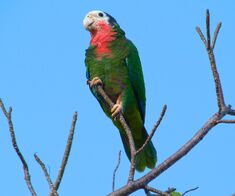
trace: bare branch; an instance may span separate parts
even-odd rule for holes
[[[116,173],[119,167],[121,160],[121,149],[118,154],[118,162],[114,170],[113,175],[112,187],[112,191],[116,190],[115,189],[115,181]]]
[[[215,113],[202,127],[193,137],[176,152],[165,160],[165,161],[152,170],[144,176],[134,181],[131,185],[127,185],[121,188],[110,194],[110,196],[122,196],[127,195],[137,190],[142,188],[148,184],[151,181],[157,177],[170,167],[189,152],[190,151],[204,138],[211,129],[217,125],[217,121],[222,119],[225,115],[225,113]]]
[[[218,120],[217,123],[232,123],[230,124],[235,123],[235,120]]]
[[[207,42],[200,28],[201,27],[196,27],[196,30],[204,44],[207,49]]]
[[[164,105],[159,118],[158,120],[154,126],[151,132],[145,142],[142,146],[143,147],[139,148],[136,152],[136,155],[142,151],[151,140],[154,134],[161,122],[165,114],[167,107],[168,106]]]
[[[221,21],[217,26],[215,32],[214,33],[211,49],[212,47],[212,51],[214,49],[216,42],[218,34],[222,25]]]
[[[210,35],[210,14],[208,8],[206,11],[206,26],[207,40],[207,48],[210,49],[211,48]]]
[[[197,190],[199,187],[195,187],[195,188],[190,189],[184,192],[182,195],[183,196],[190,192]]]
[[[55,190],[54,186],[49,175],[44,163],[43,163],[39,157],[35,154],[34,155],[35,159],[41,167],[43,171],[47,181],[50,189],[51,189],[51,191]]]
[[[227,113],[230,115],[235,116],[235,110],[230,108],[229,112]],[[230,105],[229,107],[231,107]]]
[[[26,183],[30,192],[33,196],[36,196],[36,192],[34,190],[33,186],[31,182],[30,176],[27,163],[26,162],[21,152],[18,147],[15,135],[12,121],[11,117],[12,109],[10,106],[9,111],[10,112],[7,112],[3,103],[1,99],[0,100],[0,106],[4,114],[7,119],[9,127],[10,135],[11,135],[12,143],[13,147],[19,158],[20,159],[23,166],[24,176]]]
[[[74,133],[75,128],[77,119],[77,112],[75,112],[73,116],[72,123],[68,138],[66,147],[63,158],[60,169],[59,170],[57,178],[55,183],[54,184],[55,189],[57,192],[60,185],[65,169],[69,156],[71,149]]]
[[[197,31],[199,35],[206,47],[206,48],[210,62],[214,80],[216,89],[217,101],[219,109],[219,113],[220,112],[226,107],[225,104],[222,87],[219,75],[217,70],[216,63],[213,51],[217,37],[218,34],[222,23],[219,23],[215,31],[213,41],[212,46],[211,48],[210,41],[210,17],[209,10],[207,10],[206,13],[206,26],[207,38],[207,42],[205,39],[199,27],[196,28]],[[206,42],[208,44],[205,44]]]
[[[209,60],[210,58],[211,67],[213,74],[216,90],[217,100],[217,101],[220,113],[222,111],[225,106],[225,103],[223,93],[222,87],[219,75],[217,70],[214,54],[212,50],[210,50],[209,52],[208,50]]]
[[[171,187],[169,187],[168,190],[165,191],[165,192],[170,194],[171,193],[177,190],[175,189],[177,188]]]
[[[149,186],[145,186],[144,188],[146,195],[148,192],[152,192],[158,194],[160,196],[170,196],[170,193],[167,193],[159,190],[151,187]]]

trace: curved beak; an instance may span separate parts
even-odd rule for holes
[[[93,26],[91,25],[93,25],[95,21],[93,16],[91,14],[87,14],[89,15],[86,15],[83,21],[83,26],[84,24],[85,29],[89,31],[93,29]]]

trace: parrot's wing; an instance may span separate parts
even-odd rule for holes
[[[145,94],[145,87],[143,75],[140,58],[139,57],[138,52],[136,48],[132,42],[128,40],[130,50],[129,48],[129,52],[127,58],[126,56],[125,62],[128,68],[128,72],[130,81],[136,98],[143,122],[144,124],[145,118],[146,99]]]

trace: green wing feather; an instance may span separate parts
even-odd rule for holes
[[[125,60],[126,64],[128,68],[128,72],[130,81],[138,104],[139,110],[140,111],[143,123],[144,125],[145,119],[145,111],[146,105],[145,90],[145,86],[144,82],[142,69],[140,60],[137,49],[131,41],[127,40],[130,48],[129,53]]]

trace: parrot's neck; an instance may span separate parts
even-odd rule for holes
[[[111,52],[109,48],[108,47],[109,43],[110,43],[117,38],[115,37],[116,33],[116,32],[113,31],[112,27],[107,24],[105,22],[101,22],[98,24],[99,26],[98,30],[94,31],[91,32],[91,39],[90,43],[92,46],[96,46],[96,53],[98,57],[104,56],[111,55]]]

